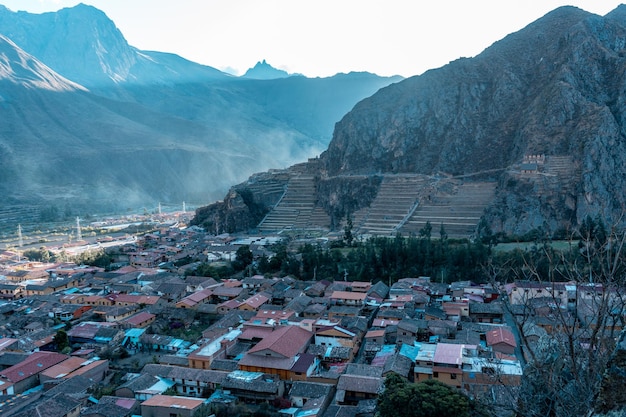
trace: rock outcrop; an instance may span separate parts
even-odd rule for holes
[[[625,220],[626,202],[626,96],[626,5],[603,17],[567,5],[556,10],[496,43],[474,58],[462,58],[442,67],[388,86],[358,103],[335,127],[332,141],[320,158],[321,167],[318,172],[321,181],[353,175],[418,174],[434,177],[442,175],[465,181],[493,181],[497,183],[495,195],[486,208],[482,222],[493,232],[520,234],[539,228],[549,233],[574,229],[585,216],[600,216],[609,224]],[[342,200],[342,196],[332,197],[324,187],[318,187],[319,201]]]

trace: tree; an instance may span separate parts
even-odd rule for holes
[[[347,246],[352,246],[353,240],[353,232],[352,234],[353,227],[353,223],[352,218],[350,214],[348,214],[346,224],[344,228],[344,235],[343,239]]]
[[[432,239],[431,238],[432,228],[430,221],[427,221],[425,225],[422,229],[419,230],[419,236],[428,240]]]
[[[249,245],[242,245],[237,249],[235,259],[232,264],[233,268],[237,271],[241,271],[245,269],[252,264],[253,260],[253,255],[250,249]]]
[[[57,332],[53,338],[53,344],[55,345],[57,352],[61,352],[67,348],[69,347],[69,338],[65,330],[61,329],[57,331]]]
[[[588,415],[593,411],[604,374],[620,328],[624,326],[626,295],[625,289],[626,263],[623,248],[626,238],[625,232],[614,229],[608,230],[598,221],[588,217],[571,237],[569,250],[557,250],[546,242],[523,253],[510,264],[493,262],[490,269],[493,276],[493,283],[506,282],[509,277],[529,281],[528,290],[519,289],[518,297],[503,297],[511,322],[517,332],[526,363],[517,408],[518,415],[526,417],[542,416],[563,417]],[[544,321],[549,320],[551,332],[536,340],[529,336],[536,326],[536,320],[541,316]],[[533,288],[542,290],[539,295]]]
[[[394,373],[390,373],[385,380],[385,390],[378,398],[378,408],[380,417],[469,417],[472,409],[469,398],[454,388],[448,386],[436,380],[429,380],[418,383],[410,383]]]

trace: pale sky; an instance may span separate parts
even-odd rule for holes
[[[420,74],[429,69],[442,66],[460,57],[472,57],[503,37],[522,28],[559,6],[573,5],[589,12],[604,15],[619,5],[620,0],[436,0],[207,0],[83,0],[82,3],[89,4],[105,12],[122,32],[129,44],[140,49],[174,53],[193,61],[239,75],[263,59],[275,67],[310,77],[326,77],[340,72],[367,71],[382,75],[401,75],[406,77]],[[81,3],[73,0],[0,0],[1,4],[14,11],[23,10],[33,13],[53,11]]]

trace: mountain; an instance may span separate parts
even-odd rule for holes
[[[139,50],[129,45],[111,20],[99,10],[90,6],[79,5],[52,13],[34,14],[11,11],[0,5],[2,84],[0,110],[0,161],[0,187],[7,203],[0,212],[0,217],[23,223],[37,220],[38,212],[50,207],[69,216],[156,206],[157,202],[199,204],[220,198],[232,184],[242,181],[254,172],[285,167],[319,154],[330,141],[334,124],[357,102],[400,78],[358,74],[310,79],[302,76],[268,80],[260,80],[235,77],[169,53]],[[30,218],[19,218],[27,206]]]
[[[262,62],[258,62],[253,68],[248,69],[242,77],[252,79],[271,79],[284,78],[290,76],[286,71],[277,69],[273,67],[264,60]]]
[[[175,55],[155,52],[141,51],[129,45],[115,24],[100,10],[91,6],[80,4],[74,7],[41,14],[33,14],[25,12],[13,12],[0,4],[0,27],[3,35],[9,38],[25,51],[39,59],[56,72],[90,89],[97,88],[111,87],[117,84],[133,83],[144,84],[183,82],[212,79],[227,79],[229,75],[215,69],[188,61]]]
[[[330,217],[329,227],[337,227],[341,219],[350,214],[358,218],[354,225],[366,224],[373,213],[379,191],[389,190],[387,201],[399,198],[391,185],[394,176],[404,176],[415,183],[416,192],[387,234],[408,230],[409,225],[430,220],[435,226],[452,218],[462,219],[461,209],[469,210],[467,201],[480,194],[479,212],[466,215],[466,226],[474,225],[472,233],[486,234],[500,232],[520,235],[535,230],[553,234],[573,229],[587,216],[599,216],[609,223],[623,222],[626,203],[626,105],[623,93],[626,88],[626,6],[622,5],[603,18],[574,7],[561,7],[492,45],[476,57],[458,59],[445,66],[388,86],[360,102],[336,124],[331,142],[319,160],[293,171],[291,176],[303,171],[315,179],[315,205]],[[216,214],[223,219],[228,211],[218,205],[201,210],[196,221],[217,228],[233,228],[233,224],[220,224]],[[228,196],[235,199],[237,191],[255,189],[248,182],[232,188]],[[246,201],[265,201],[263,191],[256,191]],[[390,216],[394,206],[382,206]],[[241,223],[248,226],[257,223],[258,219]],[[225,205],[242,208],[231,201],[225,201]],[[256,207],[247,214],[263,211]],[[244,218],[245,210],[236,217]]]

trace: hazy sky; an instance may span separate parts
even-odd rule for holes
[[[175,0],[84,0],[83,3],[97,7],[113,20],[130,44],[140,49],[175,53],[193,61],[240,75],[262,58],[275,67],[312,77],[333,75],[339,72],[368,71],[383,75],[417,75],[461,57],[475,56],[494,42],[520,29],[557,7],[564,5],[573,5],[590,12],[604,15],[619,5],[620,0],[440,0],[436,1],[416,0]],[[81,1],[63,0],[0,0],[1,4],[14,11],[22,10],[39,13],[76,5]]]

